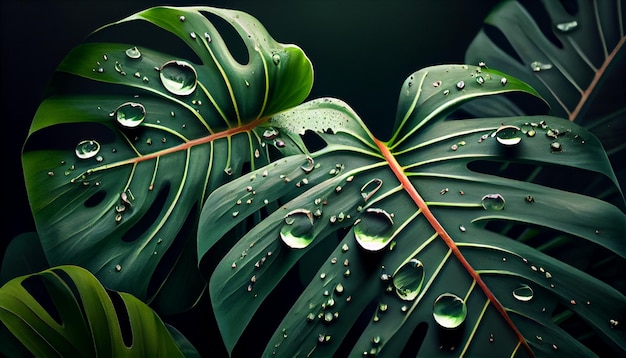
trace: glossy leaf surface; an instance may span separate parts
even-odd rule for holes
[[[76,264],[91,270],[108,288],[132,293],[165,313],[179,312],[193,306],[207,285],[197,271],[195,240],[198,216],[203,202],[213,189],[246,171],[268,164],[268,146],[275,143],[263,139],[264,129],[255,128],[274,114],[299,104],[306,98],[312,85],[312,67],[306,56],[297,46],[277,43],[256,19],[239,11],[205,7],[154,7],[99,29],[86,41],[72,50],[59,66],[45,99],[36,113],[23,153],[24,172],[29,199],[44,251],[51,265]]]
[[[497,71],[478,66],[442,65],[423,69],[409,76],[401,88],[394,134],[387,144],[376,139],[347,104],[335,99],[316,99],[272,118],[269,124],[293,142],[314,132],[325,145],[307,154],[289,156],[221,187],[211,194],[203,211],[198,232],[198,253],[202,271],[210,278],[210,295],[226,347],[232,353],[245,348],[246,334],[263,335],[271,324],[274,330],[263,355],[307,356],[364,355],[473,356],[496,351],[502,356],[593,354],[578,339],[559,327],[557,318],[563,311],[580,316],[614,351],[624,351],[625,334],[611,325],[625,317],[626,297],[615,288],[561,260],[557,252],[536,249],[537,244],[513,239],[501,226],[514,231],[541,232],[545,245],[556,245],[561,238],[572,238],[583,245],[625,257],[626,216],[617,206],[580,193],[485,173],[483,167],[508,162],[530,167],[547,166],[579,173],[590,173],[616,188],[618,183],[600,143],[589,131],[565,119],[549,116],[452,119],[447,116],[469,100],[512,92],[536,95],[528,85]],[[233,238],[228,233],[239,226],[246,234],[232,246],[214,272],[209,264],[215,243]],[[318,270],[301,283],[293,281],[291,273],[314,264]],[[272,304],[281,294],[281,288],[298,297],[289,308]],[[266,216],[258,225],[250,225],[246,218],[262,215]],[[263,211],[266,204],[277,201],[282,204],[275,210]],[[565,135],[554,137],[555,130]]]
[[[153,310],[130,294],[106,290],[91,273],[84,269],[74,266],[60,266],[37,273],[15,278],[0,288],[0,318],[4,326],[35,356],[47,357],[92,356],[110,356],[121,357],[144,356],[183,357],[181,350],[167,328]],[[177,335],[188,356],[194,356],[195,349],[183,338]]]

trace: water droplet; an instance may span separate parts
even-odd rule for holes
[[[273,139],[279,135],[279,131],[272,127],[271,127],[267,129],[266,129],[263,134],[263,138],[269,140]]]
[[[500,81],[501,85],[504,86],[506,85],[508,81],[506,77],[502,77]]]
[[[301,168],[304,172],[308,174],[308,173],[312,172],[315,167],[314,159],[308,156],[307,157],[307,165],[305,165],[301,166]]]
[[[550,148],[551,152],[561,152],[562,150],[562,145],[558,142],[553,142],[552,144],[551,142]]]
[[[476,76],[476,81],[479,85],[483,85],[485,82],[485,80],[483,76]]]
[[[614,319],[610,319],[609,322],[611,330],[612,329],[614,329],[618,327],[619,323],[620,322]]]
[[[443,93],[446,97],[448,94],[449,96],[450,90],[447,89],[443,91]]]
[[[394,224],[392,216],[383,209],[375,208],[369,208],[363,213],[362,220],[354,226],[354,233],[357,243],[364,249],[370,251],[378,251],[384,248],[391,240],[392,229]]]
[[[163,86],[170,92],[176,95],[189,95],[195,91],[197,83],[197,74],[195,69],[188,63],[184,61],[173,61],[175,60],[167,62],[160,67],[159,74]]]
[[[523,302],[527,302],[531,300],[533,297],[534,293],[533,289],[529,286],[525,284],[522,284],[521,286],[515,289],[512,293],[514,297],[518,300]]]
[[[432,83],[433,87],[437,87],[441,86],[442,82],[442,81],[439,80]]]
[[[141,57],[141,53],[137,47],[134,47],[127,49],[125,52],[127,56],[128,57],[132,59],[138,59]]]
[[[505,200],[501,194],[488,194],[484,196],[483,197],[481,201],[482,205],[485,210],[497,210],[495,211],[503,210],[505,205]]]
[[[504,146],[512,146],[516,145],[520,143],[522,138],[519,136],[518,132],[521,132],[520,128],[515,126],[508,125],[504,125],[499,127],[497,131],[492,134],[492,137],[496,137],[497,141]]]
[[[526,202],[530,203],[534,202],[534,197],[531,195],[527,195],[525,199],[526,201]]]
[[[272,60],[274,64],[278,66],[281,60],[281,56],[277,53],[274,53],[272,56]]]
[[[552,64],[545,64],[539,61],[535,61],[530,64],[531,69],[535,72],[539,72],[543,70],[548,70],[552,68]]]
[[[190,34],[189,34],[192,39],[196,39],[197,37],[196,33],[194,32],[190,32]]]
[[[97,141],[93,140],[83,140],[76,145],[75,152],[76,156],[80,159],[88,159],[93,157],[97,155],[100,150],[100,145]]]
[[[400,266],[394,274],[392,280],[397,296],[402,299],[409,301],[413,300],[417,297],[421,290],[424,278],[424,269],[421,261],[414,258]]]
[[[464,88],[465,86],[464,80],[463,82],[462,80],[458,82],[457,81],[456,88],[460,90]]]
[[[556,27],[559,30],[563,32],[568,32],[572,31],[577,28],[578,24],[576,20],[574,20],[572,21],[566,22],[557,24]]]
[[[179,21],[182,22],[186,21],[185,20],[185,16],[180,15],[182,16],[179,17]]]
[[[458,146],[457,144],[453,144],[450,148],[453,152],[454,151],[458,150]]]
[[[280,231],[280,236],[284,243],[291,248],[298,249],[307,247],[313,240],[313,215],[309,210],[303,209],[297,209],[288,213],[284,218],[284,223]]]
[[[460,224],[459,229],[461,232],[466,232],[466,228],[462,225],[461,226]]]
[[[343,294],[344,292],[344,287],[341,283],[337,283],[337,285],[335,287],[335,293],[339,295]]]
[[[138,126],[142,123],[145,118],[146,114],[146,109],[142,104],[133,102],[128,102],[121,105],[115,110],[114,115],[118,123],[124,127],[129,128],[134,128]]]
[[[465,302],[459,297],[450,293],[443,293],[435,301],[433,307],[433,316],[436,322],[442,327],[448,329],[454,329],[460,326],[464,321],[467,315],[467,307]]]
[[[381,179],[375,178],[374,178],[363,185],[360,190],[361,194],[362,198],[363,196],[364,201],[368,201],[381,187],[383,183]]]
[[[118,273],[119,272],[122,270],[122,266],[119,264],[118,263],[115,267],[115,269]]]

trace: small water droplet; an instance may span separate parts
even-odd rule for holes
[[[142,104],[133,102],[128,102],[121,105],[114,111],[114,115],[118,123],[124,127],[129,128],[134,128],[138,126],[142,123],[146,116],[146,109]]]
[[[453,152],[454,151],[458,150],[458,146],[457,144],[453,144],[450,148]]]
[[[75,152],[76,156],[80,159],[88,159],[93,157],[97,155],[100,150],[100,145],[97,141],[93,140],[83,140],[76,145]]]
[[[609,322],[610,328],[613,329],[617,328],[619,324],[619,321],[618,321],[614,319],[610,319]]]
[[[410,301],[415,299],[421,291],[424,278],[424,268],[420,260],[413,258],[399,267],[393,275],[392,282],[398,297],[403,300]]]
[[[572,31],[578,27],[578,24],[576,20],[571,21],[557,24],[556,27],[556,28],[562,32],[568,32]]]
[[[207,43],[211,43],[212,41],[210,34],[207,32],[205,32],[204,35],[204,37]]]
[[[185,61],[174,61],[169,61],[162,65],[159,70],[159,76],[164,87],[170,92],[176,95],[189,95],[195,91],[197,84],[197,74],[195,68]]]
[[[527,302],[531,300],[534,296],[534,292],[532,288],[526,284],[522,284],[521,286],[515,289],[512,293],[514,297],[518,300],[523,302]]]
[[[376,208],[369,208],[363,213],[362,220],[354,226],[354,233],[357,243],[364,249],[370,251],[378,251],[384,248],[391,240],[392,229],[394,224],[392,216],[389,213],[382,209]]]
[[[459,327],[464,322],[467,315],[467,307],[465,302],[459,297],[451,293],[443,293],[434,301],[433,310],[433,316],[435,320],[442,328],[449,329],[454,329]]]
[[[464,81],[460,80],[462,81],[457,82],[456,87],[457,89],[462,90],[465,86],[465,85]]]
[[[342,295],[344,292],[344,287],[341,283],[337,283],[337,285],[335,287],[335,293],[339,295]]]
[[[197,37],[196,33],[194,32],[190,32],[190,34],[189,34],[192,39],[196,39]]]
[[[297,209],[288,213],[284,218],[284,223],[280,231],[280,236],[284,243],[291,248],[298,249],[307,247],[313,240],[314,236],[313,227],[314,221],[312,213],[308,210],[304,209]]]
[[[504,86],[506,85],[508,81],[506,77],[502,77],[500,81],[501,85]]]
[[[263,134],[263,138],[269,140],[273,139],[279,135],[279,131],[272,127],[271,127],[267,129],[266,129]]]
[[[481,201],[482,205],[485,210],[497,210],[495,211],[503,210],[505,205],[505,201],[504,197],[500,194],[488,194],[484,196],[483,196]]]
[[[308,174],[308,173],[312,172],[315,167],[314,159],[308,156],[306,157],[307,163],[308,164],[301,166],[301,168],[304,172]]]
[[[561,152],[562,150],[562,145],[558,142],[553,142],[552,144],[551,142],[550,148],[551,152]]]
[[[185,20],[185,16],[180,15],[182,16],[179,17],[179,21],[182,22],[186,21]]]
[[[548,70],[552,68],[552,64],[545,64],[539,61],[533,61],[530,65],[531,69],[535,72],[539,72],[543,70]]]
[[[122,266],[119,264],[118,263],[115,267],[115,269],[118,273],[119,272],[122,270]]]
[[[141,57],[141,53],[139,49],[137,47],[133,47],[126,50],[125,53],[127,56],[128,57],[132,59],[138,59]]]
[[[449,96],[450,90],[447,89],[443,91],[443,93],[446,97],[448,94]]]
[[[462,225],[461,226],[460,224],[459,229],[461,232],[466,232],[466,228]]]
[[[275,52],[272,56],[272,60],[275,65],[278,66],[280,64],[281,58],[280,54],[276,53]]]
[[[485,82],[485,80],[483,76],[476,76],[476,81],[479,85],[483,85]]]
[[[439,80],[432,83],[433,87],[438,87],[442,85],[442,81]]]

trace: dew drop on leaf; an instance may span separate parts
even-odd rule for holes
[[[364,249],[368,251],[379,251],[388,245],[391,240],[392,230],[394,222],[392,217],[389,213],[382,209],[376,208],[368,208],[363,215],[360,222],[354,226],[354,233],[357,243]]]
[[[288,247],[296,249],[306,248],[314,239],[313,226],[314,222],[312,213],[308,210],[304,209],[296,209],[285,215],[283,225],[280,230],[280,236],[282,240]]]
[[[361,194],[362,198],[363,196],[364,201],[368,201],[381,187],[383,183],[381,179],[375,178],[374,178],[363,185],[360,190]]]
[[[169,61],[162,65],[159,70],[159,76],[164,87],[170,92],[176,95],[189,95],[195,91],[197,83],[197,74],[195,68],[185,61],[174,61]]]
[[[433,316],[435,320],[442,328],[451,329],[457,328],[465,321],[467,314],[467,307],[465,302],[459,297],[451,293],[444,293],[437,297],[433,306]]]
[[[507,125],[508,126],[501,126],[497,131],[492,134],[492,136],[495,136],[497,140],[501,145],[506,146],[512,146],[516,145],[520,143],[522,138],[519,134],[521,131],[519,127]]]
[[[482,197],[482,205],[485,210],[497,210],[495,211],[503,210],[505,205],[505,201],[504,197],[500,194],[488,194]]]
[[[127,49],[125,52],[127,56],[128,57],[132,59],[138,59],[141,57],[141,53],[137,47],[134,47]]]
[[[100,145],[97,141],[93,140],[83,140],[76,145],[75,152],[76,156],[80,159],[88,159],[93,157],[97,155],[100,150]]]
[[[559,31],[564,32],[568,32],[572,31],[577,28],[578,24],[576,20],[574,20],[572,21],[566,22],[557,24],[556,27]]]
[[[424,278],[424,268],[420,260],[413,258],[399,267],[393,276],[392,282],[396,293],[400,299],[410,301],[415,299],[421,291]]]
[[[552,64],[545,64],[539,61],[533,61],[530,65],[531,69],[535,72],[539,72],[543,70],[548,70],[552,68]]]
[[[274,53],[272,56],[272,60],[275,65],[277,66],[279,65],[281,60],[281,56],[277,53]]]
[[[514,297],[518,300],[523,302],[527,302],[531,300],[534,296],[534,292],[531,287],[525,284],[522,284],[521,286],[515,289],[512,293]]]
[[[115,110],[114,115],[118,123],[124,127],[129,128],[134,128],[140,125],[144,120],[146,116],[146,109],[142,104],[133,102],[128,102],[121,105]]]

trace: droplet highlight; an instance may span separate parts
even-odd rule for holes
[[[401,300],[412,301],[418,296],[421,291],[424,278],[424,268],[421,262],[417,259],[414,258],[400,266],[393,276],[392,282],[396,293]]]
[[[505,206],[505,201],[504,197],[500,194],[488,194],[484,196],[483,195],[481,202],[482,205],[485,210],[491,210],[496,211],[503,210]]]
[[[376,208],[368,208],[358,222],[354,227],[354,233],[357,243],[364,249],[368,251],[379,251],[388,245],[391,240],[393,224],[394,226],[393,218],[389,213],[382,209]]]
[[[433,317],[437,323],[443,328],[448,329],[453,329],[457,328],[465,321],[467,314],[467,307],[465,302],[459,297],[451,293],[444,293],[437,297],[433,306]]]
[[[80,159],[88,159],[93,157],[97,155],[100,150],[101,146],[97,141],[93,140],[83,140],[76,145],[75,152],[76,156]]]
[[[512,291],[513,296],[519,301],[524,302],[526,302],[532,300],[534,293],[533,289],[529,286],[525,284],[522,284],[521,286]]]
[[[121,105],[115,110],[114,115],[118,123],[124,127],[129,128],[134,128],[140,125],[144,120],[146,116],[146,109],[142,104],[133,102],[128,102]]]
[[[197,84],[197,74],[195,68],[185,61],[169,61],[162,65],[159,71],[159,76],[164,87],[170,92],[176,95],[180,95],[184,96],[192,93],[195,91]]]

